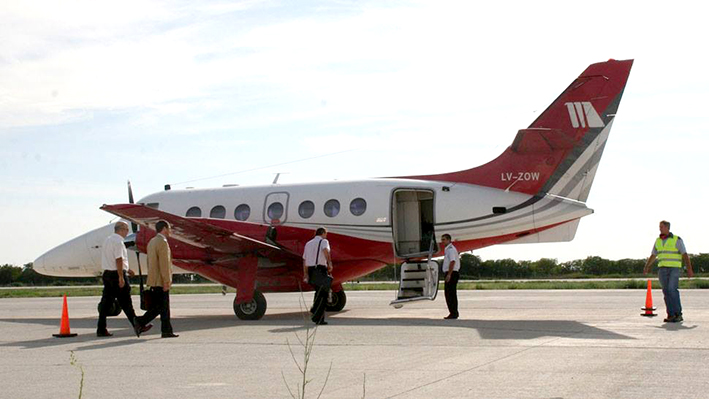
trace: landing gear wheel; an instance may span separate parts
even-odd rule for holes
[[[342,310],[345,306],[346,302],[346,294],[344,290],[337,292],[332,292],[331,301],[329,296],[326,306],[326,310],[332,312],[338,312]]]
[[[235,297],[233,307],[237,317],[242,320],[258,320],[262,318],[266,311],[267,303],[264,295],[260,291],[256,290],[252,300],[248,302],[237,304]]]

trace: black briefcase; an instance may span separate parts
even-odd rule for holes
[[[140,309],[146,311],[149,309],[150,303],[150,296],[151,291],[149,290],[141,290],[140,293]]]
[[[140,296],[141,301],[140,306],[141,309],[147,311],[161,306],[161,299],[157,298],[157,294],[152,288],[148,288],[141,291]]]
[[[310,284],[319,288],[325,288],[329,289],[332,285],[333,277],[329,275],[320,273],[316,270],[312,274],[309,282]]]

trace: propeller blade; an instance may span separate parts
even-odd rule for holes
[[[129,180],[127,181],[128,191],[129,204],[134,204],[134,198],[133,196],[131,184]]]
[[[128,179],[127,183],[128,189],[128,196],[129,202],[130,204],[134,204],[134,199],[133,195],[132,188],[130,181]],[[135,223],[131,223],[132,231],[133,233],[137,233],[138,227],[139,226]]]

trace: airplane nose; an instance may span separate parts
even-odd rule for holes
[[[36,259],[32,267],[39,273],[52,276],[77,277],[88,277],[98,275],[101,269],[101,246],[103,242],[113,231],[113,225],[111,224],[93,230],[66,242],[50,250]]]

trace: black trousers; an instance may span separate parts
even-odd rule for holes
[[[312,321],[316,323],[324,321],[325,311],[327,300],[329,293],[329,287],[323,287],[317,287],[316,289],[313,306],[313,312]],[[327,276],[327,266],[317,266],[315,267],[309,267],[308,270],[309,277],[309,281],[313,281],[313,275],[316,273],[321,274]]]
[[[123,288],[119,287],[118,271],[113,271],[105,270],[102,276],[103,284],[103,290],[99,308],[99,315],[97,328],[97,332],[101,333],[106,331],[106,317],[116,299],[132,326],[135,314],[132,302],[130,290],[131,290],[127,274],[124,270],[123,275],[125,283]]]
[[[456,317],[459,317],[458,309],[457,288],[457,284],[459,280],[459,272],[453,270],[450,280],[444,284],[445,295],[447,306],[449,311],[449,315]]]
[[[169,334],[173,333],[170,317],[169,291],[164,291],[162,287],[151,287],[149,292],[150,298],[150,308],[146,311],[144,315],[137,318],[138,322],[141,327],[146,325],[149,323],[159,315],[160,315],[161,327],[161,334]]]

